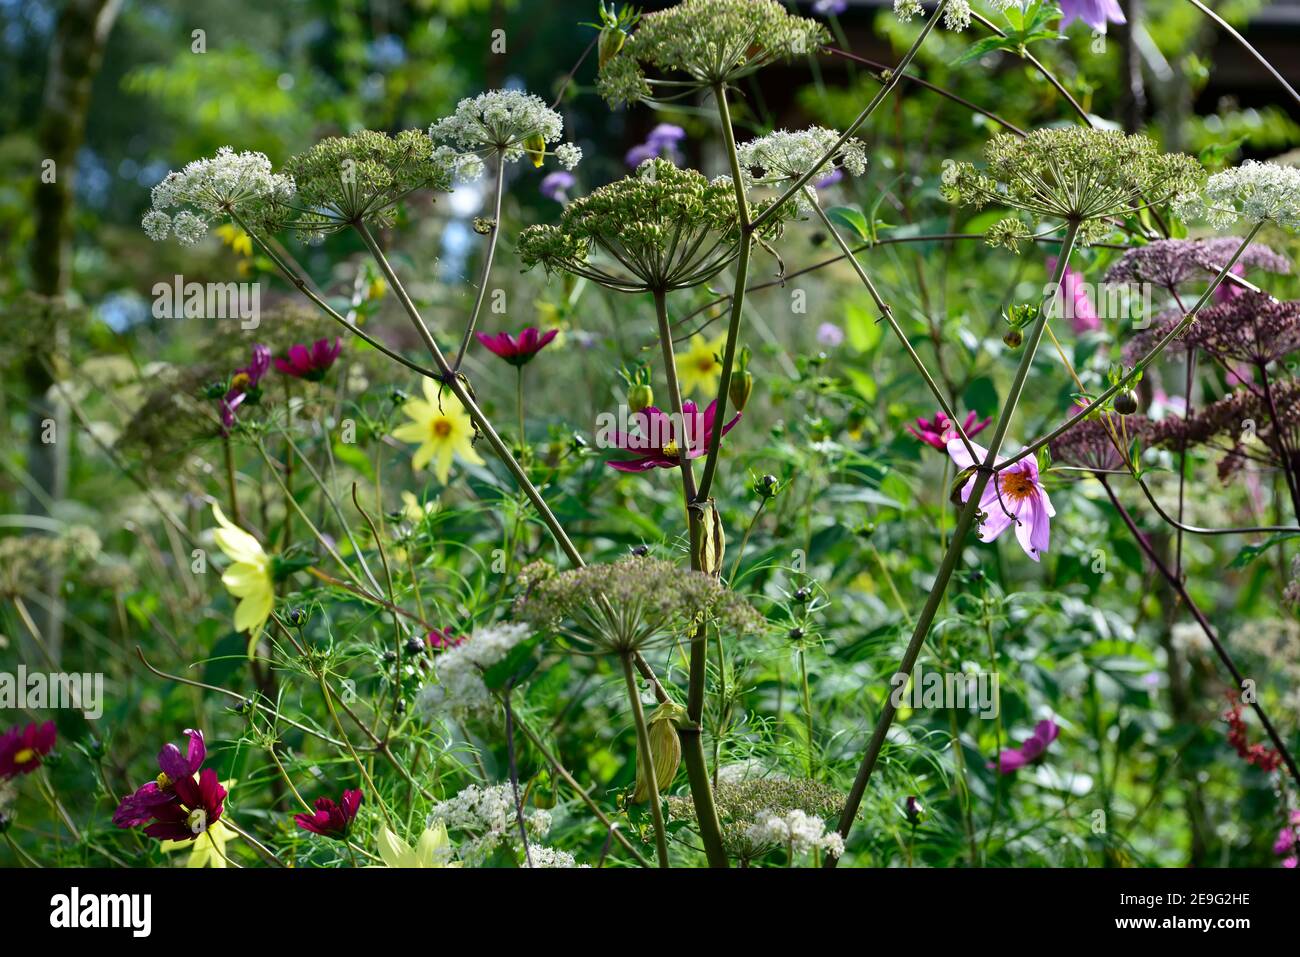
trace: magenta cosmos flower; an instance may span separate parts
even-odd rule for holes
[[[286,357],[274,359],[274,363],[277,370],[282,373],[310,381],[321,381],[341,352],[341,338],[336,337],[332,339],[324,338],[316,340],[310,347],[300,344],[296,344],[290,347]]]
[[[1126,23],[1125,15],[1116,0],[1058,0],[1063,14],[1059,29],[1064,30],[1068,25],[1076,20],[1080,20],[1098,32],[1106,33],[1108,21],[1119,24]]]
[[[919,416],[916,420],[917,428],[907,427],[907,431],[921,441],[941,451],[946,450],[948,442],[959,437],[957,432],[943,411],[936,411],[932,421]],[[977,422],[977,412],[969,411],[961,427],[968,437],[976,435],[991,423],[991,417]]]
[[[623,472],[639,472],[657,468],[675,468],[680,466],[681,448],[673,416],[653,406],[649,406],[632,417],[638,421],[639,432],[632,434],[614,432],[614,445],[620,449],[645,453],[633,459],[607,462],[610,467]],[[682,425],[685,431],[686,455],[687,459],[695,459],[705,454],[711,442],[716,414],[716,399],[701,415],[695,402],[690,400],[683,403]],[[724,437],[742,417],[738,412],[721,430]]]
[[[1046,719],[1037,723],[1030,738],[1023,742],[1019,748],[1002,750],[996,767],[1000,774],[1009,774],[1040,759],[1050,743],[1056,739],[1059,733],[1059,728],[1052,719]],[[988,762],[989,769],[994,769],[994,763]]]
[[[271,350],[266,345],[256,344],[253,348],[249,364],[233,373],[226,393],[220,402],[220,413],[224,435],[229,433],[236,421],[235,413],[251,394],[255,394],[261,380],[270,368],[272,360]]]
[[[158,754],[159,776],[122,800],[113,816],[113,823],[122,829],[146,825],[145,834],[159,840],[194,840],[219,819],[223,811],[226,791],[220,784],[215,769],[199,769],[206,757],[206,748],[201,730],[185,729],[189,742],[185,756],[174,744],[167,743]]]
[[[56,729],[52,720],[42,724],[30,723],[25,727],[15,726],[0,736],[0,779],[6,779],[30,773],[40,767],[43,758],[52,751],[56,742]]]
[[[1056,513],[1046,492],[1041,485],[1037,464],[1033,456],[1027,456],[1004,470],[998,471],[985,488],[979,506],[984,515],[980,525],[981,541],[992,542],[1014,523],[1018,542],[1031,559],[1039,562],[1041,553],[1046,552],[1050,543],[1050,519]],[[988,454],[987,450],[972,443],[972,447],[979,460],[974,462],[961,439],[951,439],[947,446],[948,453],[960,470],[982,465]],[[961,496],[963,503],[968,500],[976,479],[973,473],[963,487]],[[997,464],[1005,461],[999,456]]]
[[[435,628],[426,635],[426,642],[433,651],[445,651],[460,645],[467,639],[463,636],[455,636],[450,628],[440,629]]]
[[[316,799],[314,815],[297,814],[294,819],[299,828],[321,836],[337,840],[345,840],[363,799],[363,792],[359,790],[344,790],[340,802],[336,803],[331,799],[324,797]]]
[[[542,332],[535,327],[527,327],[517,337],[504,332],[494,335],[476,333],[478,340],[492,352],[516,367],[521,367],[529,362],[558,335],[558,330],[554,329]]]

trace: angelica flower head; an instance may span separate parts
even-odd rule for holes
[[[820,127],[812,127],[799,131],[779,130],[740,145],[737,152],[747,186],[755,185],[776,187],[800,177],[832,149],[840,138],[840,132]],[[852,136],[836,149],[813,179],[819,180],[841,169],[856,177],[864,174],[867,162],[866,143]],[[810,204],[816,202],[816,188],[810,181],[796,202],[801,211],[810,211]]]
[[[1148,137],[1107,130],[1073,127],[1037,130],[1022,138],[1007,134],[995,135],[986,146],[986,167],[981,171],[969,163],[952,163],[943,169],[942,190],[949,202],[980,207],[990,203],[1024,211],[1034,218],[1069,221],[1078,224],[1081,243],[1096,242],[1111,231],[1106,218],[1132,213],[1136,209],[1168,202],[1187,193],[1199,184],[1204,173],[1198,161],[1186,155],[1162,153]],[[1019,241],[1028,237],[1028,229],[1018,217],[1012,217],[995,224],[985,236],[991,244],[1017,249]]]
[[[428,817],[427,825],[432,828],[440,827],[460,833],[463,837],[459,845],[462,858],[473,863],[480,862],[501,845],[516,846],[521,838],[518,828],[518,815],[512,785],[506,783],[482,787],[471,784],[451,798],[434,804]],[[524,824],[531,841],[546,836],[552,825],[550,811],[535,808],[523,810]]]
[[[830,39],[825,27],[815,20],[792,16],[778,0],[687,0],[671,8],[642,16],[637,27],[616,55],[602,63],[596,89],[612,106],[679,96],[694,88],[722,87],[773,62],[814,53]]]
[[[477,629],[470,638],[439,654],[435,662],[437,682],[428,684],[420,690],[417,701],[428,712],[449,711],[457,717],[489,714],[495,708],[495,699],[483,679],[483,672],[504,659],[514,648],[531,637],[532,631],[527,625],[519,623],[500,623]]]
[[[435,155],[430,139],[421,131],[407,130],[392,136],[382,132],[364,130],[346,137],[330,137],[290,159],[286,165],[298,184],[299,205],[304,208],[294,226],[313,236],[364,223],[386,226],[394,220],[397,207],[406,196],[420,189],[446,190],[450,188],[453,170],[450,158]]]
[[[214,157],[195,160],[179,171],[171,172],[151,190],[151,208],[142,221],[143,230],[152,240],[161,241],[171,234],[184,245],[194,245],[206,235],[212,219],[236,216],[255,227],[271,229],[286,217],[286,205],[295,195],[295,183],[292,176],[274,173],[269,159],[262,153],[246,151],[236,154],[231,147],[222,147]]]
[[[749,861],[773,849],[777,842],[788,847],[791,833],[799,835],[800,850],[804,850],[805,840],[816,842],[819,825],[822,845],[830,852],[838,848],[837,833],[825,834],[824,818],[837,814],[844,802],[845,795],[831,786],[813,780],[772,775],[751,768],[747,762],[738,773],[728,773],[729,768],[720,769],[715,796],[716,810],[722,825],[723,842],[729,854],[744,861]],[[666,798],[670,819],[694,823],[696,819],[693,801],[689,793]],[[783,822],[779,825],[768,821],[769,815]]]
[[[494,90],[460,101],[452,115],[437,121],[430,127],[429,136],[434,143],[441,145],[441,155],[476,157],[480,154],[498,153],[507,162],[515,162],[528,155],[536,165],[541,167],[548,145],[559,142],[563,133],[563,119],[559,113],[551,109],[538,96],[515,90]],[[551,151],[565,169],[573,169],[581,159],[582,151],[575,144],[563,143]]]
[[[1104,278],[1107,283],[1149,283],[1171,291],[1188,281],[1213,279],[1241,244],[1232,236],[1207,239],[1162,239],[1127,251],[1107,271]],[[1248,266],[1275,273],[1290,273],[1290,263],[1267,245],[1252,243],[1241,253],[1233,270],[1242,274]],[[1225,283],[1220,289],[1232,288]]]
[[[826,832],[825,821],[821,818],[809,815],[800,809],[794,809],[781,816],[767,809],[761,811],[747,831],[747,837],[752,844],[758,847],[766,846],[786,848],[793,857],[823,849],[832,857],[838,858],[844,851],[843,839],[837,831]]]
[[[533,225],[522,232],[516,247],[525,266],[543,265],[548,272],[561,271],[579,275],[617,291],[638,292],[687,288],[706,282],[737,257],[742,239],[734,190],[728,181],[709,181],[698,171],[679,169],[666,159],[658,158],[645,161],[635,173],[567,204],[558,225]],[[780,216],[772,216],[764,226],[764,237],[780,231]],[[592,254],[600,250],[611,262],[592,262]]]
[[[759,630],[764,620],[752,607],[713,576],[681,568],[671,562],[654,558],[630,556],[615,562],[594,564],[553,574],[531,565],[521,577],[527,590],[516,603],[516,614],[540,628],[550,628],[594,652],[625,653],[683,636],[710,619],[727,633],[744,633]]]
[[[944,9],[943,22],[945,28],[955,32],[961,32],[969,26],[972,14],[968,0],[949,0]],[[920,0],[894,0],[895,15],[903,22],[910,22],[913,18],[922,14],[923,10]],[[991,0],[990,5],[997,9],[1004,9],[1016,0]]]
[[[1300,229],[1300,168],[1273,163],[1248,160],[1240,165],[1210,176],[1201,194],[1186,197],[1176,208],[1180,215],[1205,219],[1216,228],[1223,228],[1241,219],[1253,224],[1269,222],[1288,229]]]

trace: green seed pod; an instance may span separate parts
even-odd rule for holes
[[[1003,338],[1004,343],[1009,347],[1013,349],[1019,348],[1023,342],[1023,336],[1019,329],[1013,328],[1006,333]]]
[[[692,564],[694,568],[716,577],[721,573],[725,551],[725,537],[720,516],[712,499],[703,503],[693,503],[688,512],[691,543]]]
[[[746,369],[733,374],[729,384],[728,395],[737,412],[743,412],[753,389],[753,375]]]
[[[621,29],[613,27],[606,27],[600,31],[598,44],[599,66],[602,70],[622,49],[626,40],[626,33]]]
[[[685,708],[673,702],[664,702],[648,718],[648,737],[652,755],[657,791],[662,794],[670,787],[677,773],[681,759],[681,746],[675,722],[685,716]],[[649,782],[645,773],[644,757],[638,750],[636,787],[629,803],[642,803],[649,800]]]
[[[1124,416],[1132,415],[1138,411],[1138,402],[1136,394],[1131,390],[1124,390],[1117,394],[1113,400],[1113,406],[1116,412]]]

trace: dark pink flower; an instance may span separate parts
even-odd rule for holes
[[[538,353],[556,337],[558,330],[552,329],[543,333],[535,327],[527,327],[517,337],[504,332],[494,335],[475,333],[479,341],[493,353],[515,366],[520,367],[532,360]]]
[[[457,646],[466,640],[464,636],[455,636],[450,628],[431,630],[426,637],[426,642],[431,649],[437,651],[444,651]]]
[[[194,840],[221,817],[226,790],[219,783],[215,769],[199,770],[206,757],[206,747],[201,730],[185,729],[189,742],[185,755],[172,743],[165,744],[158,755],[159,777],[143,785],[121,801],[113,816],[113,823],[121,829],[146,825],[145,834],[160,840]]]
[[[950,440],[958,437],[958,433],[943,411],[936,411],[933,422],[919,416],[916,420],[917,428],[907,427],[907,431],[923,442],[941,451],[945,451]],[[962,427],[967,437],[972,437],[991,424],[991,417],[977,422],[977,412],[969,411]]]
[[[695,402],[689,400],[683,403],[682,422],[676,422],[675,417],[651,405],[632,417],[637,420],[639,432],[631,434],[616,432],[613,437],[614,445],[620,449],[645,453],[633,459],[607,462],[609,466],[622,472],[640,472],[655,468],[675,468],[681,465],[681,448],[685,447],[687,459],[695,459],[705,454],[711,442],[716,414],[716,399],[701,415]],[[738,412],[721,430],[724,437],[742,417]]]
[[[232,374],[226,392],[219,404],[223,433],[228,435],[235,422],[235,411],[251,396],[254,403],[260,392],[259,383],[271,366],[272,354],[268,346],[255,343],[249,364],[237,370]]]
[[[1009,774],[1040,759],[1048,746],[1059,735],[1059,728],[1052,719],[1046,719],[1036,724],[1033,734],[1019,748],[1002,750],[996,767],[1000,774]],[[987,766],[991,769],[995,768],[994,762],[989,762]]]
[[[298,827],[321,836],[337,840],[345,840],[362,802],[363,794],[362,790],[345,790],[339,803],[335,803],[332,799],[324,797],[316,799],[314,815],[298,814],[294,817]]]
[[[13,778],[20,774],[28,774],[40,767],[43,758],[51,752],[56,742],[56,729],[52,720],[42,724],[30,723],[25,727],[15,726],[0,736],[0,779]]]
[[[290,347],[286,357],[275,359],[275,368],[282,373],[310,381],[321,381],[341,352],[341,338],[336,337],[332,339],[324,338],[316,340],[310,347],[300,344],[296,344]]]

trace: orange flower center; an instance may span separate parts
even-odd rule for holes
[[[712,356],[704,357],[698,360],[697,365],[698,371],[706,373],[711,372],[715,367],[716,364]]]
[[[1001,488],[1003,495],[1012,500],[1018,502],[1033,495],[1035,491],[1035,484],[1024,472],[1014,471],[1004,475],[1000,479]]]
[[[434,438],[443,439],[447,438],[452,432],[452,426],[449,420],[445,419],[437,419],[432,424],[432,433]]]

